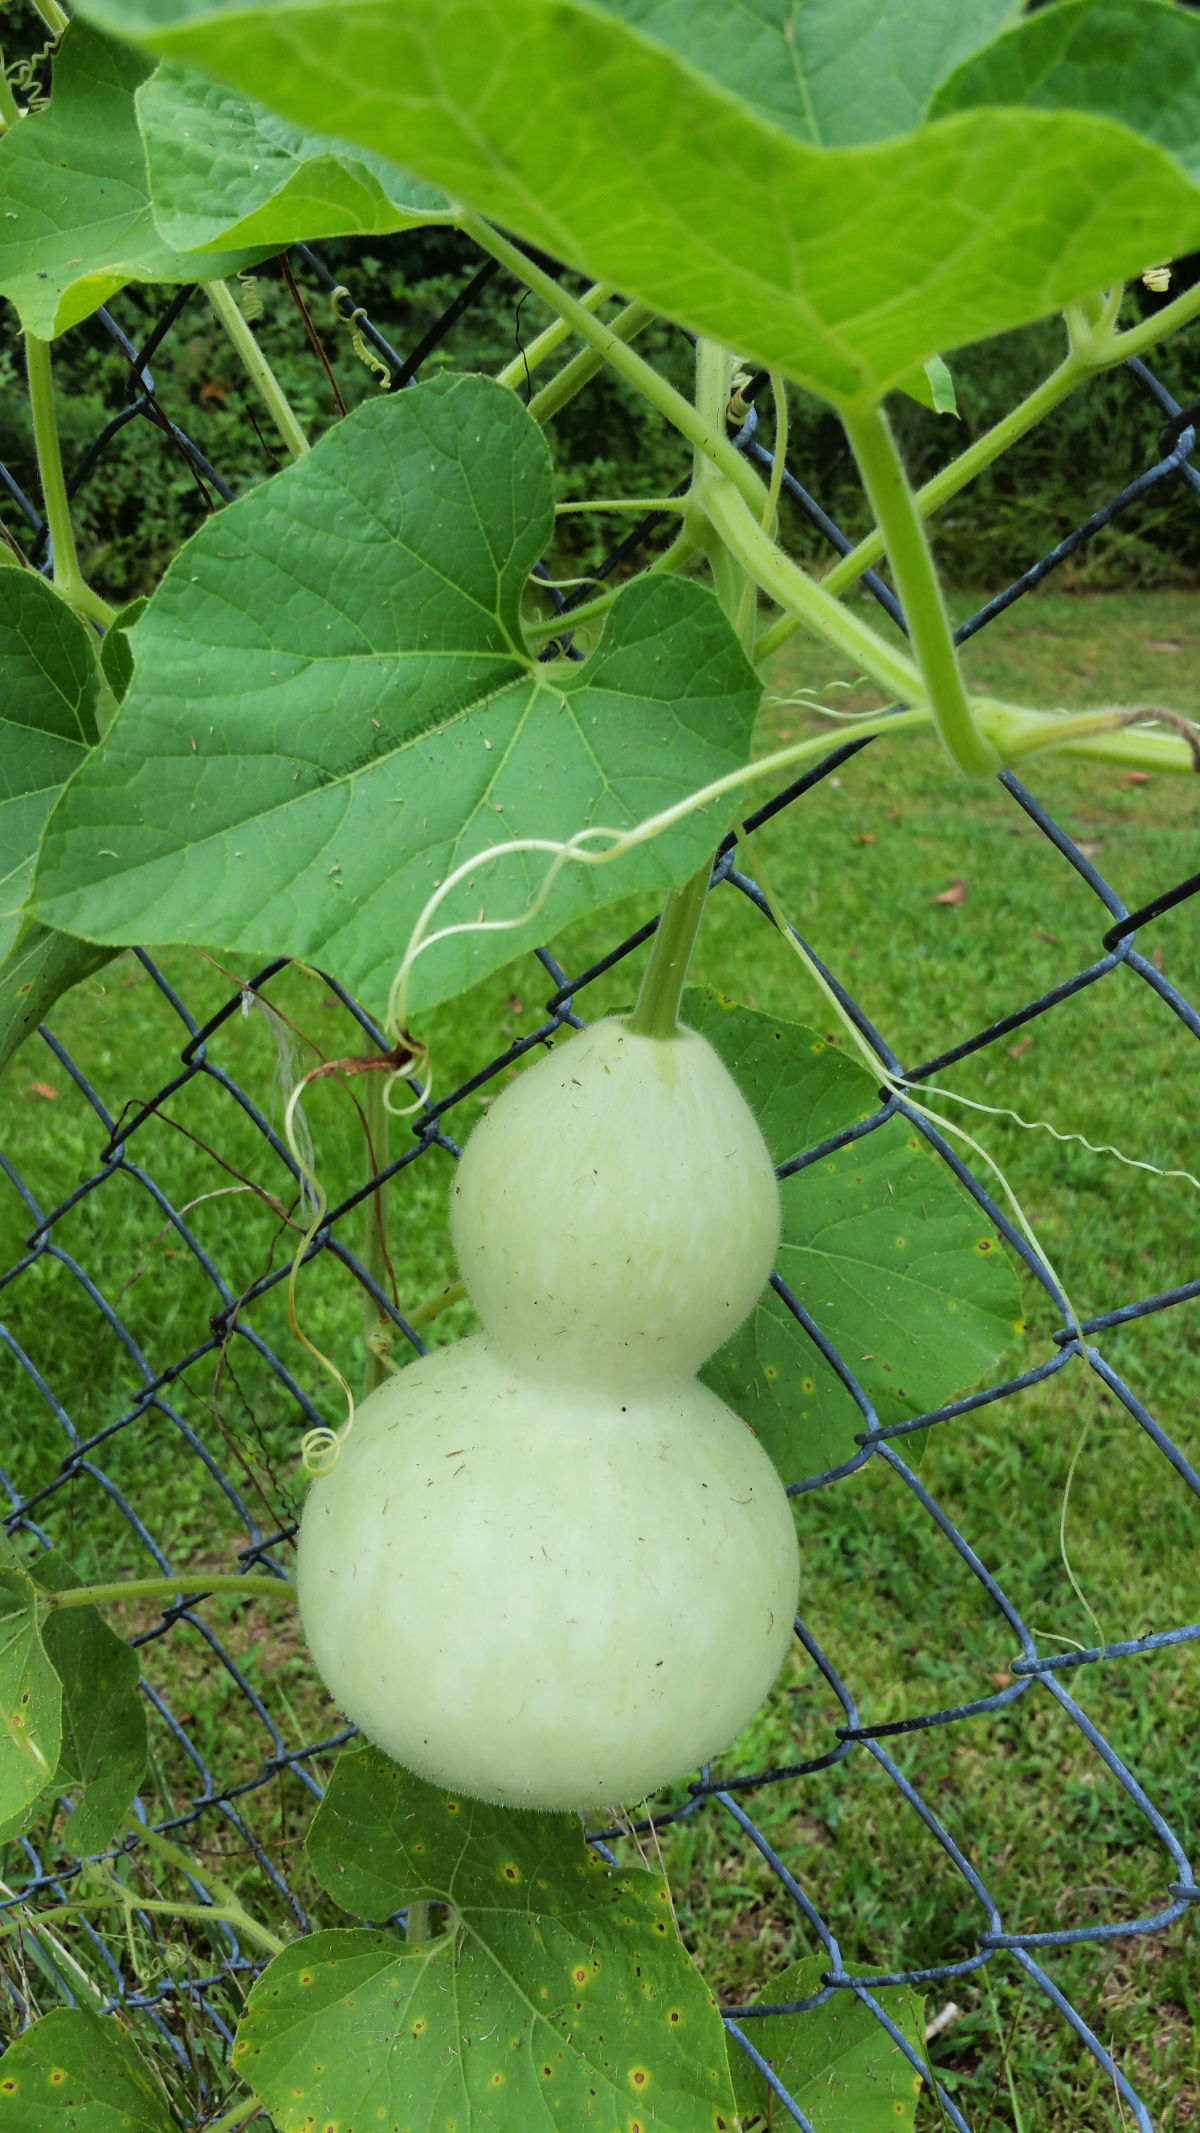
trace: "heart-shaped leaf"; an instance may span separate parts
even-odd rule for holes
[[[914,1127],[899,1118],[783,1180],[783,1233],[776,1266],[783,1281],[851,1369],[885,1427],[933,1409],[980,1380],[1021,1330],[1019,1292],[1004,1248],[971,1199]],[[866,1427],[860,1409],[775,1290],[768,1288],[743,1326],[703,1368],[702,1379],[749,1421],[788,1484],[854,1457],[856,1433]],[[785,1161],[875,1112],[880,1098],[869,1074],[811,1030],[747,1010],[710,993],[687,995],[685,1016],[717,1049],[758,1119],[777,1162]]]
[[[96,1606],[77,1606],[50,1612],[42,1629],[44,1648],[62,1684],[62,1743],[54,1784],[56,1792],[79,1786],[83,1791],[60,1833],[63,1846],[81,1857],[97,1852],[110,1842],[146,1770],[147,1726],[139,1685],[140,1670],[136,1653],[107,1625]],[[39,1556],[32,1566],[38,1585],[49,1592],[78,1586],[81,1582],[66,1559],[51,1550]]]
[[[57,2008],[31,2025],[7,2047],[0,2070],[0,2128],[5,2133],[176,2133],[176,2124],[158,2081],[119,2027],[116,2016],[99,2017],[83,2007]]]
[[[539,664],[524,648],[519,611],[523,588],[552,534],[552,481],[545,439],[514,395],[484,377],[446,378],[359,409],[295,465],[207,523],[180,554],[130,639],[137,668],[112,730],[50,826],[38,891],[43,921],[97,941],[176,940],[318,960],[381,1010],[413,925],[435,886],[461,861],[516,838],[566,839],[587,826],[630,827],[746,761],[761,686],[712,595],[694,583],[663,576],[635,581],[618,596],[599,647],[585,664]],[[416,963],[413,1005],[448,998],[570,918],[638,888],[680,884],[703,862],[727,821],[728,803],[701,811],[613,864],[563,867],[540,916],[510,932],[458,934]],[[438,925],[515,917],[527,911],[551,859],[537,852],[481,866],[441,908]]]
[[[608,1867],[587,1844],[576,1818],[519,1811],[446,1795],[370,1750],[341,1757],[306,1843],[317,1878],[343,1907],[360,1916],[383,1917],[401,1905],[429,1900],[446,1908],[444,1930],[416,1946],[382,1930],[319,1933],[288,1948],[255,1985],[235,2044],[234,2067],[262,2099],[280,2133],[298,2133],[314,2125],[436,2127],[503,2123],[529,2133],[647,2133],[656,2124],[677,2133],[732,2133],[734,2117],[723,2027],[710,1994],[677,1938],[665,1882],[657,1875]]]
[[[0,965],[0,1073],[65,991],[103,967],[118,951],[75,939],[29,919]]]
[[[1195,15],[1165,0],[1062,0],[1058,5],[1028,17],[983,52],[966,61],[933,95],[931,117],[994,106],[1018,106],[1037,111],[1078,112],[1115,120],[1167,150],[1194,182],[1200,182],[1200,36]]]
[[[807,2117],[815,2133],[912,2133],[916,2102],[923,2083],[904,2053],[860,1999],[842,1987],[819,2007],[791,2015],[744,2020],[740,2027]],[[730,2064],[744,2133],[761,2133],[770,2112],[777,2126],[783,2118],[777,2099],[771,2112],[771,2088],[745,2053],[731,2045]],[[818,1996],[829,1960],[819,1956],[798,1961],[770,1980],[760,1997],[776,2005]],[[897,2028],[920,2054],[923,2046],[924,2002],[907,1988],[875,1994]],[[845,1965],[849,1976],[871,1976],[862,1966]]]
[[[49,104],[0,136],[0,291],[15,303],[24,329],[49,340],[86,317],[129,281],[192,282],[223,276],[264,257],[263,249],[191,256],[167,246],[157,232],[150,204],[145,153],[136,118],[133,94],[152,69],[145,60],[85,22],[72,22],[55,57],[53,93]]]
[[[830,148],[858,145],[909,132],[917,125],[937,84],[1013,20],[1013,0],[802,0],[656,0],[596,0],[600,7],[669,49],[743,100],[758,115],[804,143]]]
[[[0,577],[0,966],[19,934],[42,833],[57,795],[98,738],[96,723],[98,677],[92,632],[34,570],[3,568]]]
[[[264,0],[234,8],[203,0],[85,0],[91,13],[152,50],[199,66],[307,128],[331,130],[401,164],[559,258],[835,400],[875,400],[933,355],[1032,319],[1200,243],[1200,189],[1175,153],[1179,104],[1178,35],[1200,41],[1200,18],[1149,0],[1138,132],[1123,120],[1073,109],[971,109],[862,146],[817,147],[764,118],[718,25],[705,48],[686,35],[687,60],[659,40],[653,11],[638,28],[586,0],[391,0]],[[871,39],[860,45],[840,100],[850,112],[870,101]],[[899,54],[905,10],[898,3],[883,19]],[[950,36],[948,5],[930,19]],[[661,18],[679,25],[691,11],[676,7]]]
[[[4,1544],[0,1559],[0,1828],[6,1838],[18,1830],[58,1767],[61,1734],[61,1685],[42,1643],[39,1627],[38,1588],[20,1565],[2,1533]]]
[[[286,245],[296,240],[346,235],[377,235],[454,219],[444,195],[372,154],[297,128],[188,68],[166,62],[138,91],[136,108],[148,158],[150,190],[158,229],[166,243],[181,249],[224,246]]]

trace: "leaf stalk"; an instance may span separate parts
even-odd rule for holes
[[[691,955],[704,912],[711,876],[711,865],[706,863],[683,887],[668,894],[651,947],[651,952],[628,1028],[632,1034],[668,1042],[677,1034],[679,1009]]]
[[[882,408],[842,407],[841,414],[888,556],[927,695],[939,735],[956,767],[966,775],[986,774],[1000,767],[996,750],[976,726],[958,664],[957,652],[921,517]]]
[[[599,321],[521,251],[480,216],[466,211],[459,220],[461,228],[565,319],[569,320],[579,335],[636,388],[698,449],[724,472],[759,513],[766,493],[757,476],[721,430],[708,423],[693,405],[617,337],[612,328]]]
[[[25,333],[29,395],[39,475],[52,549],[54,586],[72,608],[90,620],[108,627],[116,612],[86,584],[78,560],[72,528],[57,429],[49,342]]]
[[[286,449],[294,460],[306,455],[310,448],[307,438],[257,339],[243,315],[226,281],[216,279],[201,284],[216,315],[227,334],[247,373],[265,402]]]

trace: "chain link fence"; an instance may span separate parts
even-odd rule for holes
[[[942,1159],[1039,1285],[1058,1321],[1049,1360],[931,1413],[883,1428],[846,1357],[777,1276],[775,1290],[856,1403],[862,1419],[853,1459],[792,1486],[791,1495],[835,1490],[872,1460],[911,1495],[1005,1622],[1018,1648],[1009,1683],[988,1697],[877,1726],[861,1724],[855,1697],[802,1619],[795,1632],[843,1713],[820,1756],[781,1768],[700,1777],[656,1826],[700,1813],[723,1815],[756,1848],[828,1958],[819,1992],[808,2000],[723,2008],[731,2039],[754,2060],[773,2092],[775,2122],[811,2123],[754,2045],[755,2021],[854,1993],[926,2081],[933,2072],[876,1997],[887,1986],[929,1987],[972,1975],[1003,1951],[1091,2053],[1139,2129],[1152,2129],[1145,2103],[1043,1963],[1056,1948],[1163,1933],[1200,1895],[1182,1840],[1070,1693],[1081,1671],[1200,1638],[1197,1622],[1123,1642],[1040,1657],[1032,1630],[984,1561],[988,1536],[963,1534],[904,1458],[907,1437],[946,1428],[1073,1368],[1092,1372],[1197,1498],[1200,1475],[1106,1358],[1101,1341],[1116,1328],[1200,1298],[1200,1279],[1129,1301],[1077,1326],[1053,1274],[934,1126],[900,1094],[884,1091],[876,1113],[783,1166],[790,1177],[902,1114]],[[178,1394],[200,1365],[236,1376],[240,1356],[276,1397],[277,1439],[258,1438],[268,1474],[302,1430],[327,1419],[262,1328],[287,1279],[290,1249],[247,1285],[229,1276],[139,1157],[151,1122],[200,1115],[219,1148],[220,1119],[257,1145],[268,1184],[246,1185],[273,1214],[276,1242],[303,1198],[300,1172],[270,1118],[221,1063],[219,1032],[277,989],[287,962],[270,962],[200,1022],[151,957],[136,949],[164,1022],[179,1043],[179,1069],[155,1095],[110,1114],[93,1061],[75,1058],[48,1024],[38,1039],[90,1108],[90,1168],[58,1205],[0,1149],[4,1169],[28,1213],[28,1234],[0,1281],[11,1292],[55,1269],[85,1324],[118,1343],[127,1390],[114,1417],[88,1433],[61,1352],[27,1354],[6,1323],[0,1335],[23,1384],[60,1433],[61,1452],[32,1487],[8,1479],[7,1530],[50,1544],[49,1523],[69,1505],[70,1533],[123,1530],[134,1573],[176,1575],[168,1548],[143,1517],[128,1476],[151,1439],[203,1482],[208,1559],[287,1577],[296,1525],[285,1480],[270,1500],[246,1484],[213,1398],[211,1427],[200,1425]],[[1164,1902],[1154,1916],[1012,1934],[985,1880],[888,1751],[894,1737],[1033,1707],[1050,1697],[1119,1786],[1163,1856]],[[259,1877],[260,1892],[302,1932],[311,1924],[297,1843],[329,1758],[354,1732],[333,1724],[313,1738],[290,1704],[281,1672],[248,1668],[195,1607],[179,1601],[129,1639],[144,1654],[154,1749],[143,1817],[156,1832],[236,1847]],[[843,1967],[836,1918],[824,1917],[753,1819],[753,1796],[840,1763],[883,1771],[974,1898],[980,1921],[974,1950],[958,1962],[864,1977]],[[248,1986],[262,1966],[224,1921],[173,1946],[134,1902],[122,1934],[102,1936],[83,1909],[53,1935],[19,1935],[6,1981],[21,2022],[86,1990],[134,2020],[203,2123],[224,2107],[232,2033]],[[937,1056],[906,1070],[831,969],[817,966],[887,1073],[918,1086],[1122,970],[1135,974],[1192,1037],[1200,1039],[1200,1014],[1136,946],[1141,929],[1200,889],[1198,873],[1130,913],[1087,856],[1012,773],[998,779],[1009,799],[1096,898],[1097,955],[1085,968]],[[454,1119],[463,1103],[565,1027],[583,1027],[589,987],[651,937],[652,921],[575,976],[538,950],[551,987],[542,1022],[418,1114],[403,1152],[329,1210],[307,1254],[360,1287],[403,1348],[424,1354],[422,1339],[348,1238],[381,1183],[400,1189],[459,1156]],[[155,1365],[104,1285],[63,1241],[73,1211],[129,1190],[200,1277],[210,1305],[207,1330]],[[1128,366],[1165,416],[1157,462],[957,630],[959,642],[974,635],[1157,483],[1178,479],[1200,492],[1192,464],[1200,402],[1181,409],[1143,363]],[[136,350],[106,310],[97,314],[130,359],[130,395],[69,476],[73,494],[130,421],[152,421],[221,499],[233,494],[198,446],[162,412],[149,364],[196,291],[176,291],[143,349]],[[295,254],[388,369],[393,390],[416,382],[422,363],[497,269],[486,265],[405,360],[310,249]],[[69,1906],[89,1866],[54,1862],[20,1839],[21,1874],[0,1892],[0,1911],[40,1897]],[[197,1650],[226,1690],[217,1738],[201,1741],[179,1695]],[[746,819],[748,834],[803,800],[870,740],[842,745]],[[663,514],[650,514],[567,599],[548,589],[564,611],[634,555]],[[737,868],[732,837],[714,863],[713,890],[745,899],[774,924],[758,886]],[[52,566],[42,517],[4,467],[0,477],[32,531],[31,561]],[[384,1035],[331,977],[327,993],[357,1024],[363,1050],[388,1050]],[[835,550],[852,545],[789,472],[787,490]],[[199,1642],[169,1690],[159,1681],[161,1649],[187,1631]],[[752,380],[739,445],[764,466],[772,457],[756,439]],[[864,587],[903,626],[888,586],[868,571]],[[151,1884],[157,1865],[134,1834],[113,1850],[136,1855]],[[968,2133],[954,2098],[938,2086],[943,2122]],[[114,1478],[114,1449],[135,1446]],[[592,1837],[606,1855],[621,1831]]]

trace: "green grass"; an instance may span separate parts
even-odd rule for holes
[[[757,839],[785,908],[911,1065],[1095,960],[1106,919],[1091,895],[996,786],[962,784],[927,742],[876,744]],[[1078,1579],[1111,1640],[1196,1618],[1196,1504],[1125,1412],[1073,1367],[1045,1386],[932,1434],[920,1476],[1035,1626],[1059,1638],[1094,1641],[1059,1558],[1058,1521],[1068,1466],[1085,1420],[1091,1424],[1074,1482],[1067,1539]],[[997,1896],[1006,1929],[1046,1929],[1157,1911],[1174,1872],[1112,1779],[1047,1693],[1036,1686],[1006,1713],[884,1743]],[[857,1478],[799,1500],[804,1615],[872,1723],[990,1694],[1014,1657],[1014,1637],[913,1497],[878,1460]],[[1194,1043],[1141,982],[1123,970],[944,1077],[944,1085],[1160,1167],[1196,1170]],[[834,1768],[753,1796],[752,1811],[857,1963],[934,1965],[966,1958],[984,1924],[977,1903],[866,1749]],[[1008,1176],[1081,1317],[1195,1274],[1196,1189],[939,1101],[935,1107],[966,1121]],[[1200,599],[1145,595],[1027,600],[968,650],[970,675],[999,695],[1041,703],[1161,702],[1194,713]],[[930,2013],[952,1997],[962,2011],[932,2051],[970,2124],[1030,2133],[1120,2125],[1113,2092],[1043,2000],[1003,1954],[982,1974],[931,1989]],[[1046,1967],[1126,2066],[1158,2125],[1186,2125],[1200,2098],[1200,1967],[1186,1922],[1160,1937],[1050,1953]],[[201,1076],[128,1144],[178,1208],[211,1192],[186,1218],[236,1291],[289,1252],[287,1225],[240,1182],[280,1193],[283,1171],[224,1087]],[[715,1805],[662,1837],[683,1932],[722,2000],[748,1998],[811,1943],[775,1877]],[[118,1310],[154,1371],[203,1342],[217,1295],[137,1178],[125,1176],[79,1202],[53,1232]],[[1117,770],[1045,762],[1031,764],[1027,783],[1089,851],[1130,907],[1194,869],[1200,790],[1184,779],[1129,784]],[[1187,1844],[1197,1841],[1197,1652],[1194,1646],[1067,1677],[1071,1688]],[[211,1356],[188,1368],[164,1397],[234,1481],[266,1531],[296,1505],[297,1408],[248,1343],[234,1338],[218,1385]],[[4,1292],[6,1321],[84,1433],[118,1419],[138,1382],[136,1369],[64,1266],[43,1260]],[[178,1564],[230,1568],[245,1537],[232,1508],[167,1413],[158,1408],[97,1455]],[[52,1024],[115,1114],[170,1079],[184,1035],[141,967],[125,956],[58,1007]],[[0,1091],[2,1146],[46,1207],[91,1175],[105,1132],[58,1064],[42,1047],[21,1054]],[[225,1784],[252,1775],[267,1744],[259,1724],[195,1630],[146,1647],[146,1667]],[[766,1009],[837,1033],[798,962],[744,900],[723,888],[705,919],[694,974]],[[287,1610],[214,1603],[206,1613],[293,1741],[337,1726]],[[1103,1338],[1104,1352],[1194,1461],[1200,1454],[1196,1311],[1188,1305]],[[550,983],[531,957],[430,1019],[438,1087],[443,1091],[539,1019]],[[437,1153],[409,1169],[389,1195],[392,1248],[402,1304],[415,1307],[453,1276],[444,1205],[450,1159]],[[802,1653],[720,1769],[733,1772],[825,1753],[841,1711]],[[98,1483],[83,1476],[38,1513],[88,1578],[147,1571],[147,1553]],[[23,1372],[1,1363],[6,1470],[27,1493],[49,1481],[66,1447],[61,1428]],[[363,1316],[356,1287],[327,1257],[300,1281],[304,1330],[357,1379]],[[363,1131],[344,1089],[324,1081],[306,1099],[322,1180],[332,1200],[363,1176]],[[306,1877],[300,1845],[310,1808],[291,1778],[246,1800],[247,1821],[323,1920],[334,1915]],[[207,1055],[279,1120],[275,1040],[260,1012],[224,1024]],[[1189,997],[1200,997],[1200,907],[1192,903],[1147,929],[1142,945]],[[294,971],[270,996],[331,1057],[354,1048],[352,1023]],[[279,1288],[251,1320],[335,1422],[338,1408],[289,1332]],[[775,698],[854,677],[797,637],[774,664]],[[278,1905],[236,1830],[211,1817],[196,1836],[271,1914]],[[226,997],[227,980],[196,957],[170,951],[162,964],[199,1019]],[[578,969],[646,915],[633,904],[555,944],[565,967]],[[1050,1311],[1027,1282],[1028,1337],[1006,1360],[1013,1371],[1049,1354]],[[630,999],[640,957],[599,982],[580,1003],[589,1016]],[[196,1775],[159,1729],[161,1785],[172,1801],[191,1798]],[[820,723],[804,703],[768,703],[763,745]],[[0,1217],[12,1257],[31,1224],[10,1187],[0,1181]],[[458,1337],[472,1321],[465,1305],[434,1322],[438,1338]],[[1006,2038],[1021,2114],[1018,2129],[1001,2063]],[[472,1098],[449,1122],[461,1140],[479,1109]],[[122,1626],[150,1625],[156,1610],[127,1608]],[[935,900],[957,878],[962,904]]]

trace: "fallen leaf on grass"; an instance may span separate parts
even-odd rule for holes
[[[858,845],[873,845],[876,841],[875,835],[868,833],[861,833],[856,835],[853,841]]]
[[[1032,1037],[1026,1037],[1018,1043],[1008,1048],[1011,1057],[1015,1059],[1021,1056],[1032,1047],[1033,1041]]]
[[[58,1096],[58,1089],[46,1082],[34,1081],[30,1086],[30,1092],[48,1100],[55,1100]]]
[[[950,887],[928,900],[938,904],[958,907],[964,905],[966,898],[966,887],[961,877],[955,877]]]
[[[1090,859],[1101,851],[1101,843],[1097,840],[1091,841],[1078,841],[1075,847],[1083,857]]]
[[[1122,775],[1120,782],[1123,787],[1128,787],[1144,785],[1150,781],[1150,774],[1134,770],[1130,770]]]
[[[1156,946],[1153,951],[1152,956],[1152,961],[1155,968],[1162,975],[1164,968],[1164,963],[1161,949]]]
[[[524,1012],[522,1000],[514,993],[508,997],[505,1004],[508,1010],[512,1013],[519,1016]]]
[[[999,1690],[1010,1686],[1014,1677],[1007,1671],[996,1671],[988,1674],[986,1678]]]
[[[885,811],[884,820],[891,822],[898,822],[901,818],[901,810],[895,809],[896,810]]]
[[[1036,927],[1031,929],[1032,936],[1052,945],[1059,945],[1059,937],[1055,936]]]

